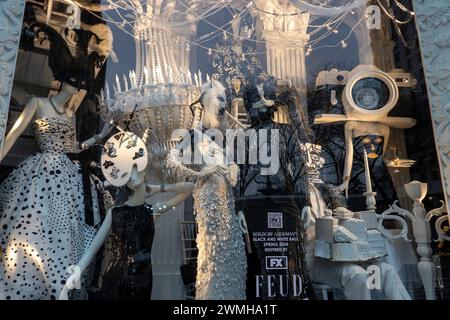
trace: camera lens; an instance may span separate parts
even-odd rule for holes
[[[388,86],[381,80],[376,78],[365,78],[360,80],[355,83],[352,89],[352,98],[358,107],[362,108],[366,110],[377,110],[382,108],[386,105],[389,100],[390,94]]]

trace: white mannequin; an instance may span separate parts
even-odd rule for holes
[[[139,206],[145,203],[149,196],[161,192],[170,192],[177,193],[173,197],[167,200],[163,203],[156,203],[152,204],[154,214],[159,215],[178,205],[185,200],[191,194],[194,183],[185,182],[161,186],[149,185],[145,183],[145,170],[138,172],[134,165],[127,187],[134,192],[124,204],[132,207]],[[77,265],[70,266],[67,271],[71,273],[59,297],[60,300],[67,300],[69,291],[77,287],[81,280],[81,276],[86,270],[94,258],[96,254],[106,240],[111,229],[112,221],[112,207],[108,211],[104,221],[96,235],[90,248],[83,256]],[[147,192],[148,188],[150,192]]]
[[[62,82],[61,90],[57,95],[47,98],[32,98],[27,104],[16,122],[5,138],[4,144],[0,154],[0,162],[11,149],[17,140],[33,119],[50,118],[69,120],[71,119],[76,110],[67,108],[66,104],[74,94],[78,93],[78,89],[67,83]],[[83,142],[83,149],[93,145],[98,139],[102,139],[108,135],[112,128],[111,124],[106,124],[102,129],[101,133]]]
[[[196,300],[227,300],[245,299],[245,290],[246,264],[245,245],[242,239],[242,232],[245,228],[244,216],[235,212],[232,188],[237,183],[238,165],[231,163],[227,163],[223,142],[209,136],[206,130],[202,140],[194,144],[193,149],[194,154],[198,153],[202,155],[201,163],[197,163],[195,170],[188,167],[178,158],[180,149],[173,149],[167,158],[167,165],[174,175],[181,175],[193,180],[195,184],[193,195],[197,226],[197,245],[198,251],[196,285]],[[226,105],[225,90],[222,84],[215,80],[211,80],[202,87],[201,100],[203,110],[202,117],[202,125],[204,129],[212,129],[223,130],[229,128],[226,119]],[[194,129],[199,133],[199,129]]]
[[[0,285],[7,294],[6,298],[55,299],[62,287],[59,279],[62,274],[58,268],[62,269],[78,260],[95,233],[94,227],[85,222],[82,178],[79,165],[66,155],[81,150],[73,146],[74,129],[71,125],[71,118],[76,109],[70,109],[65,106],[72,96],[78,92],[78,88],[62,81],[60,93],[50,98],[32,98],[26,105],[18,120],[8,134],[0,158],[3,159],[26,128],[32,121],[36,126],[36,137],[43,151],[31,155],[6,178],[1,187],[2,205],[0,210],[8,231],[1,234],[2,239],[6,244],[2,249],[4,256],[0,265],[4,279]],[[7,267],[10,262],[8,248],[16,248],[21,260],[29,259],[30,255],[20,248],[27,248],[30,244],[38,246],[36,257],[42,265],[40,269],[34,269],[25,263],[20,266],[22,270],[17,271],[27,277],[14,279],[16,270]],[[109,132],[111,125],[107,123],[100,134],[86,141],[84,148],[91,146],[98,139],[106,136]],[[28,225],[23,227],[36,231],[21,233],[21,216],[28,216]],[[58,241],[47,241],[40,230],[54,234]],[[97,196],[94,192],[92,195],[94,215],[98,208],[96,204]],[[24,205],[20,211],[10,209],[20,203]],[[22,242],[16,244],[15,237],[23,233]],[[23,283],[35,284],[34,290],[24,287]],[[55,169],[55,175],[40,163],[49,163],[49,169]],[[61,247],[70,253],[59,256]],[[49,254],[54,254],[54,260],[46,259]],[[51,221],[67,221],[61,225]],[[96,187],[91,181],[91,192]],[[41,209],[46,217],[40,218]],[[33,171],[40,174],[28,175]],[[75,232],[65,232],[69,228]],[[50,193],[50,187],[54,187]],[[35,208],[38,203],[39,209]],[[60,263],[55,262],[59,259]]]

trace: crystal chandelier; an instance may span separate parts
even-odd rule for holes
[[[174,44],[171,33],[171,20],[176,2],[170,1],[148,0],[145,5],[138,1],[134,1],[133,12],[135,19],[133,30],[136,47],[136,69],[129,72],[128,76],[120,77],[116,75],[113,87],[114,97],[110,94],[110,88],[107,83],[102,95],[109,117],[113,114],[122,116],[129,113],[130,117],[122,117],[122,124],[138,135],[142,135],[145,130],[150,127],[152,132],[152,144],[161,146],[157,150],[165,150],[173,131],[180,128],[188,128],[192,126],[193,118],[189,105],[199,98],[199,82],[201,82],[201,75],[194,75],[195,86],[192,82],[192,76],[189,70],[184,71],[179,68],[176,61]]]

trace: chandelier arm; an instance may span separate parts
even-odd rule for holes
[[[342,6],[336,7],[324,7],[315,5],[308,3],[303,0],[289,0],[295,7],[301,11],[307,11],[314,15],[321,16],[333,16],[343,12],[349,12],[359,7],[363,7],[366,4],[367,0],[353,0],[353,2]]]

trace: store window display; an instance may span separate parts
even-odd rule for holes
[[[105,299],[109,300],[188,299],[296,300],[320,298],[320,290],[333,288],[336,299],[434,299],[434,282],[427,276],[445,270],[430,263],[435,250],[432,235],[436,228],[439,235],[445,225],[431,225],[421,215],[445,197],[445,162],[437,160],[446,150],[433,146],[440,138],[432,133],[443,121],[429,121],[443,109],[435,103],[430,110],[424,75],[428,58],[443,49],[430,45],[422,56],[416,28],[424,21],[410,11],[414,0],[391,1],[392,6],[372,16],[362,1],[321,0],[322,6],[312,4],[315,0],[196,1],[117,0],[21,0],[25,4],[21,34],[6,29],[20,29],[21,12],[8,12],[12,0],[6,0],[0,10],[0,39],[9,34],[0,57],[4,78],[0,100],[0,299]],[[407,187],[410,179],[427,183],[428,194],[412,207]],[[367,266],[378,267],[382,288],[375,293],[366,285],[370,275]],[[41,151],[24,160],[33,151],[18,139],[35,137]],[[188,149],[194,153],[194,163],[185,163],[177,154]],[[114,198],[107,205],[101,192],[107,190]],[[191,139],[179,142],[178,129]],[[183,264],[193,267],[187,278]],[[371,1],[376,7],[386,5],[383,1]],[[424,260],[428,266],[417,279]],[[381,26],[370,24],[380,17]],[[245,146],[235,140],[244,136]]]

